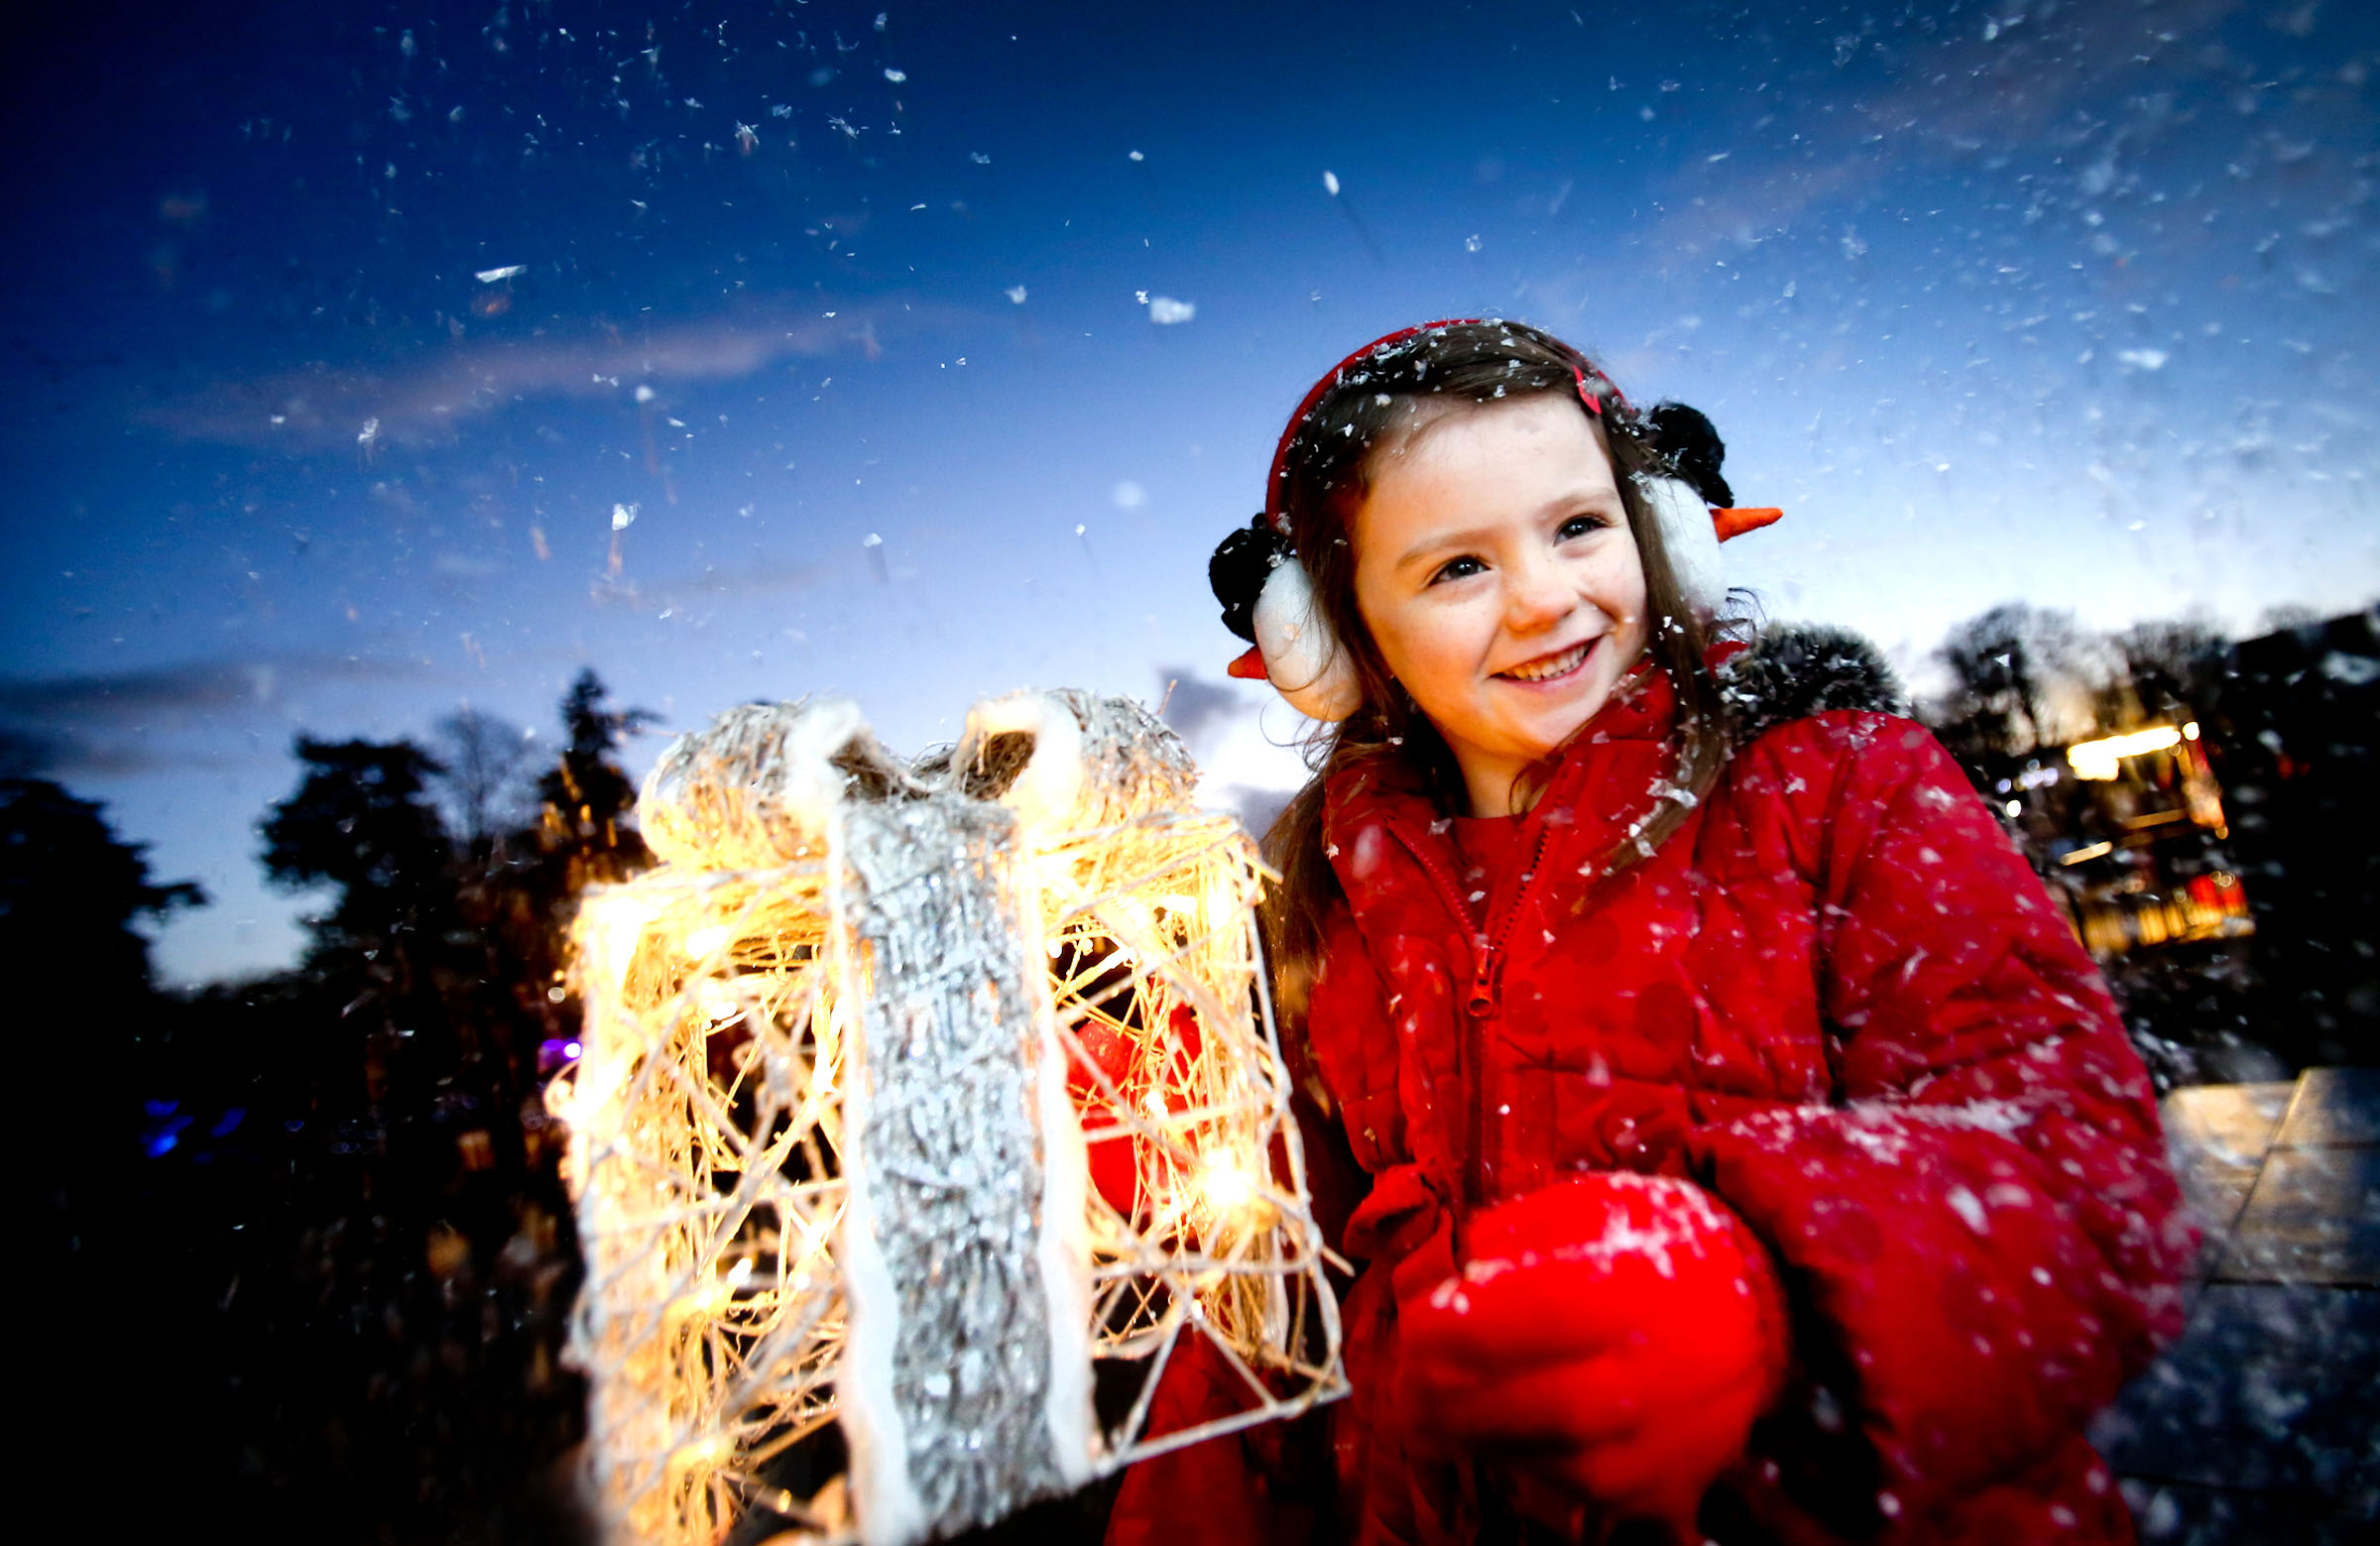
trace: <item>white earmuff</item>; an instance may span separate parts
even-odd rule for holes
[[[1726,588],[1717,528],[1711,509],[1690,483],[1676,477],[1640,476],[1636,484],[1661,533],[1662,544],[1684,600],[1705,621],[1717,615],[1726,602]]]
[[[1316,601],[1309,575],[1293,555],[1283,558],[1266,577],[1253,610],[1252,624],[1268,680],[1295,709],[1313,719],[1329,722],[1345,721],[1360,706],[1362,697],[1352,658],[1340,645]]]

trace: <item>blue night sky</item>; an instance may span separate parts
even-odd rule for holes
[[[1206,552],[1253,510],[1279,422],[1315,374],[1367,337],[1432,315],[1495,312],[1533,319],[1598,352],[1631,396],[1691,401],[1720,424],[1738,497],[1789,513],[1728,552],[1770,611],[1867,631],[1918,677],[1947,625],[2010,598],[2074,610],[2092,627],[2199,611],[2237,631],[2283,604],[2342,612],[2380,595],[2380,502],[2375,495],[2380,14],[2368,5],[2107,0],[1587,7],[1559,4],[1095,6],[421,2],[78,8],[20,27],[9,86],[6,531],[0,711],[13,761],[100,801],[164,879],[197,878],[216,900],[163,931],[160,966],[181,982],[286,964],[306,902],[263,888],[253,823],[296,783],[293,736],[421,736],[464,704],[551,737],[553,700],[583,665],[680,730],[741,699],[849,692],[896,749],[947,740],[976,696],[1035,684],[1173,696],[1217,799],[1295,781],[1294,716],[1221,670],[1235,651],[1204,586]]]

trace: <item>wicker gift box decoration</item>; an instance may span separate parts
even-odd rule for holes
[[[572,1357],[589,1378],[589,1452],[597,1506],[613,1539],[707,1545],[737,1536],[891,1546],[979,1526],[1164,1449],[1302,1410],[1344,1392],[1337,1319],[1267,995],[1254,909],[1265,872],[1236,818],[1194,809],[1191,760],[1171,732],[1132,701],[1060,691],[980,702],[951,751],[907,764],[886,752],[848,701],[744,705],[670,746],[647,781],[639,813],[659,868],[586,896],[573,933],[584,1051],[547,1094],[570,1132],[567,1166],[588,1272],[572,1325]],[[1150,1398],[1168,1362],[1194,1337],[1236,1370],[1241,1409],[1189,1430],[1149,1433]]]

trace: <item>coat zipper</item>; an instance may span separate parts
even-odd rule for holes
[[[1488,1085],[1485,1062],[1487,1024],[1496,1010],[1503,946],[1542,875],[1544,855],[1550,844],[1550,825],[1540,821],[1517,889],[1491,930],[1471,928],[1471,911],[1460,887],[1433,854],[1393,820],[1388,829],[1422,868],[1465,929],[1473,965],[1473,981],[1465,1006],[1460,1053],[1471,1089],[1465,1117],[1462,1199],[1469,1209],[1485,1204],[1487,1191],[1486,1159]]]

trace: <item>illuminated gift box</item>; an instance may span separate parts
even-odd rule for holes
[[[972,1527],[1180,1443],[1297,1412],[1344,1392],[1338,1332],[1252,917],[1263,876],[1236,820],[1191,809],[1194,771],[1178,740],[1134,703],[1061,691],[979,703],[956,750],[911,766],[887,755],[848,702],[747,705],[670,747],[647,782],[639,814],[661,868],[587,896],[575,932],[583,1056],[548,1092],[571,1133],[567,1166],[587,1266],[571,1348],[589,1377],[589,1446],[600,1507],[615,1539],[712,1543],[761,1508],[802,1539],[901,1543]],[[1145,1434],[1156,1380],[1184,1336],[1205,1339],[1245,1377],[1242,1410],[1191,1431]]]

